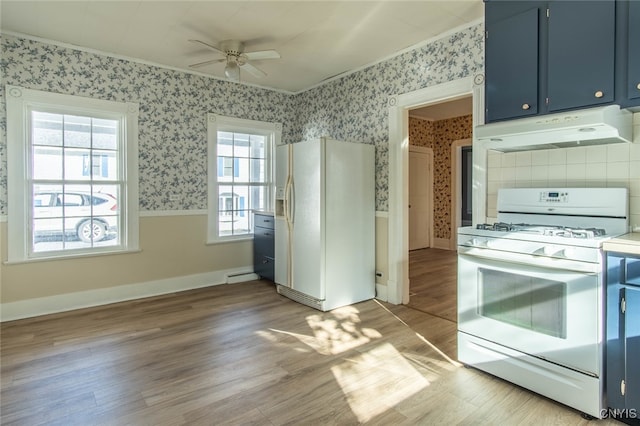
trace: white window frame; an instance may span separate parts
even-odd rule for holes
[[[208,116],[208,177],[207,181],[208,187],[208,207],[207,244],[213,244],[253,239],[253,233],[227,236],[219,236],[219,219],[218,208],[219,204],[217,152],[217,135],[219,131],[266,135],[268,142],[268,157],[265,169],[269,183],[267,197],[267,209],[273,209],[275,188],[275,147],[281,143],[282,123],[258,121],[224,116],[211,113]]]
[[[8,197],[8,263],[13,263],[40,260],[71,258],[81,256],[139,251],[138,198],[138,117],[139,105],[135,103],[110,101],[42,91],[7,85],[5,89],[7,121]],[[84,115],[118,120],[121,124],[119,141],[121,181],[124,181],[124,193],[119,194],[118,204],[121,216],[120,244],[112,246],[71,249],[30,253],[31,242],[28,230],[30,226],[30,210],[33,204],[29,182],[31,150],[29,117],[32,110],[43,110],[66,114]]]

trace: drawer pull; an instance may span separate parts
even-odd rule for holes
[[[602,98],[604,95],[605,94],[601,91],[596,91],[594,95],[597,98]]]
[[[264,236],[270,236],[271,234],[267,232],[266,233],[265,231]]]
[[[522,109],[524,110],[528,110],[530,109],[530,105],[526,103],[522,105]]]

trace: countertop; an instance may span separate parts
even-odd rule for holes
[[[640,232],[633,232],[614,238],[610,239],[603,243],[603,250],[629,254],[640,255]]]

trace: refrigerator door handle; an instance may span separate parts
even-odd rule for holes
[[[289,211],[288,213],[289,219],[288,219],[290,223],[294,223],[295,215],[295,188],[294,183],[292,177],[290,184],[288,197],[289,201],[288,205]]]

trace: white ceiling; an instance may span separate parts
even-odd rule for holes
[[[462,28],[483,18],[482,0],[414,1],[391,0],[383,1],[193,1],[113,0],[109,1],[1,0],[0,9],[2,30],[74,45],[111,54],[187,70],[189,65],[220,57],[216,53],[187,40],[198,39],[214,45],[223,40],[236,39],[246,42],[246,51],[276,49],[281,55],[281,59],[252,62],[269,75],[259,80],[244,71],[240,78],[244,82],[291,92],[304,90],[336,75],[368,65],[455,28]],[[213,64],[196,71],[223,77],[224,64]]]

